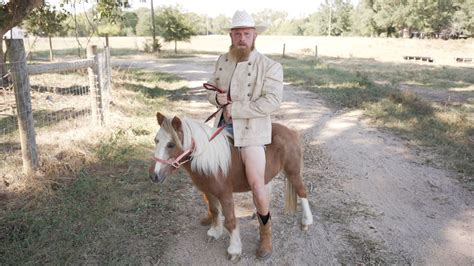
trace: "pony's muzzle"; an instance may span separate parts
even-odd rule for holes
[[[156,173],[155,172],[155,168],[156,162],[152,163],[148,170],[149,174],[149,178],[150,178],[152,182],[157,183],[162,183],[165,179],[165,175],[160,175]]]
[[[155,174],[157,173],[149,173],[149,178],[150,178],[152,182],[157,183],[163,183],[164,179],[165,181],[165,176],[161,175],[162,176]]]

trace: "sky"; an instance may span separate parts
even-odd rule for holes
[[[154,7],[156,8],[162,6],[174,6],[178,5],[185,11],[193,12],[211,17],[215,17],[221,14],[231,18],[236,10],[245,10],[250,13],[255,13],[266,9],[270,9],[280,11],[286,11],[290,18],[298,18],[306,16],[317,11],[319,6],[325,0],[291,0],[287,1],[275,0],[236,0],[232,1],[224,0],[154,0]],[[129,0],[133,7],[150,7],[150,0],[146,0],[146,3],[140,3],[145,1],[143,0]],[[48,2],[54,4],[60,1],[58,0],[45,0]],[[86,4],[78,4],[87,9],[91,6]],[[357,4],[359,0],[351,0],[352,4]]]

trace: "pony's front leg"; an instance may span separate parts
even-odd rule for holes
[[[226,198],[221,199],[221,203],[222,209],[224,213],[225,221],[224,226],[228,231],[230,235],[230,241],[229,246],[227,250],[229,258],[232,262],[236,262],[240,260],[241,253],[242,251],[242,247],[239,229],[237,225],[237,221],[235,215],[234,204],[233,200],[232,193],[230,193],[224,197]]]
[[[223,231],[223,220],[221,207],[218,199],[214,196],[210,194],[206,194],[207,200],[208,200],[209,212],[212,218],[211,224],[211,228],[207,231],[208,238],[209,236],[208,242],[212,241],[213,239],[217,240],[222,235]]]

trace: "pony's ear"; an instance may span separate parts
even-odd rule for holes
[[[159,112],[158,111],[156,115],[157,119],[158,122],[160,126],[161,125],[162,125],[163,122],[166,118],[164,115]]]
[[[176,132],[179,132],[181,130],[182,124],[181,120],[176,115],[172,120],[172,125]]]

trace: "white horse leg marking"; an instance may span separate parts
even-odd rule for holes
[[[229,246],[227,250],[228,254],[232,256],[236,255],[240,255],[242,251],[242,246],[240,236],[239,228],[237,225],[236,228],[231,232],[230,237],[230,242]]]
[[[217,240],[217,239],[221,238],[220,237],[223,233],[224,226],[223,225],[223,217],[221,207],[219,207],[218,210],[217,223],[215,224],[213,223],[211,227],[207,232],[207,235]]]
[[[302,217],[302,221],[303,229],[307,230],[307,226],[313,224],[313,218],[312,213],[310,209],[308,199],[304,198],[301,198],[301,204],[303,213]]]

